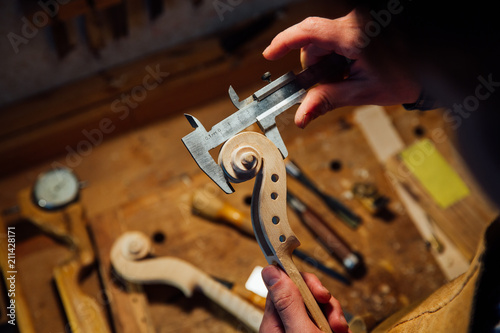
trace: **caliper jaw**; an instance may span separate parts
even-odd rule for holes
[[[200,168],[226,193],[230,194],[234,192],[233,188],[226,178],[222,169],[214,160],[208,151],[214,148],[218,142],[209,137],[212,135],[218,135],[217,132],[211,133],[207,132],[201,122],[193,116],[186,114],[184,115],[195,130],[182,138],[182,141]],[[252,120],[247,120],[246,126],[256,122],[262,131],[275,145],[281,153],[283,159],[289,155],[286,147],[277,127],[276,121],[276,117],[294,105],[300,103],[305,96],[306,91],[301,89],[278,103],[266,111],[259,114]],[[252,103],[260,103],[256,100],[251,103],[248,98],[240,103],[233,89],[231,99],[235,104],[235,100],[239,102],[238,106],[243,107],[248,106]],[[231,137],[221,138],[221,143],[226,141]],[[233,134],[237,134],[239,131]]]
[[[222,169],[213,159],[209,152],[213,148],[205,145],[206,140],[205,139],[208,133],[199,120],[188,114],[184,115],[195,130],[182,138],[182,141],[195,161],[208,177],[212,179],[222,190],[228,194],[235,192],[233,188],[226,178]]]
[[[282,154],[283,159],[287,157],[288,155],[287,149],[277,127],[276,122],[276,117],[294,105],[300,103],[306,95],[306,91],[303,89],[301,89],[275,106],[271,108],[267,111],[260,115],[256,117],[257,122],[259,126],[263,132],[276,146]]]
[[[223,143],[249,126],[257,122],[263,133],[274,143],[281,153],[283,158],[287,158],[288,152],[276,124],[276,117],[294,105],[301,102],[306,93],[305,89],[299,89],[295,86],[289,85],[296,77],[293,72],[289,72],[256,92],[249,97],[242,101],[232,87],[229,88],[229,96],[238,111],[213,127],[210,131],[206,130],[199,120],[193,116],[185,114],[194,131],[182,138],[184,144],[200,168],[225,192],[230,194],[235,191],[226,178],[222,169],[214,160],[208,151]],[[266,100],[268,98],[272,101]]]

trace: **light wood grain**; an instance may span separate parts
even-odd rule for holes
[[[273,142],[261,134],[253,132],[243,132],[229,139],[224,145],[219,155],[219,161],[225,173],[229,175],[229,179],[235,182],[244,181],[256,176],[252,199],[251,215],[255,234],[262,251],[268,263],[278,265],[286,272],[299,289],[307,309],[318,328],[324,332],[332,332],[329,324],[294,263],[292,257],[292,251],[301,244],[289,225],[286,210],[286,197],[287,193],[285,165],[281,154]]]
[[[81,279],[85,271],[91,269],[96,259],[92,244],[87,229],[87,225],[82,206],[77,202],[56,211],[45,211],[34,205],[31,195],[31,189],[27,188],[21,191],[18,196],[20,215],[46,232],[57,239],[64,241],[71,250],[70,256],[62,263],[54,268],[54,279],[71,329],[77,331],[85,333],[97,332],[104,333],[110,332],[109,324],[106,319],[103,307],[99,305],[95,299],[89,296],[82,290]]]
[[[394,172],[394,168],[390,160],[406,146],[396,130],[393,126],[390,118],[382,107],[374,106],[366,106],[355,111],[355,117],[358,124],[361,128],[371,147],[374,151],[380,163],[385,166],[394,189],[423,237],[433,249],[433,254],[436,258],[441,268],[448,278],[450,280],[465,272],[469,265],[468,258],[458,251],[459,244],[455,243],[450,240],[450,234],[445,232],[439,228],[443,225],[433,226],[428,216],[429,212],[425,210],[408,190],[397,176],[398,172]],[[479,235],[478,235],[474,242],[479,242]]]
[[[116,330],[125,333],[156,333],[148,306],[147,298],[141,285],[124,280],[122,280],[112,268],[111,263],[111,252],[112,246],[115,241],[126,228],[120,224],[115,211],[112,214],[99,216],[92,227],[97,252],[100,259],[99,264],[99,269],[104,287],[109,301],[109,306],[113,323]]]

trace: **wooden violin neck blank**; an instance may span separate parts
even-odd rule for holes
[[[283,269],[297,286],[303,298],[305,304],[312,318],[318,327],[324,332],[331,332],[329,324],[295,265],[292,259],[292,251],[301,244],[289,226],[286,209],[286,198],[287,194],[285,165],[281,153],[269,139],[263,135],[255,132],[242,132],[229,140],[225,143],[219,155],[219,163],[227,177],[230,181],[236,183],[245,181],[255,177],[256,179],[253,192],[251,209],[252,221],[256,238],[269,264],[277,264]]]

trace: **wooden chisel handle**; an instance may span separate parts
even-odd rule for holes
[[[258,295],[251,291],[240,285],[234,285],[232,289],[230,290],[232,291],[236,294],[263,310],[265,309],[266,298]]]
[[[234,293],[230,291],[221,284],[204,274],[199,275],[197,288],[200,290],[209,298],[227,311],[232,314],[255,332],[258,332],[262,321],[263,313],[249,303],[245,301]]]
[[[236,228],[254,238],[253,228],[251,222],[244,213],[234,207],[230,204],[221,200],[215,195],[206,190],[197,190],[193,193],[192,200],[192,205],[194,212],[206,218],[213,220],[219,220],[234,226]]]
[[[349,259],[353,252],[349,247],[331,228],[327,226],[315,212],[311,210],[307,210],[301,213],[301,218],[306,226],[310,229],[326,248],[339,259],[343,262]]]

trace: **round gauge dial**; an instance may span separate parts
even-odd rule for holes
[[[54,169],[40,175],[35,184],[33,190],[33,195],[35,203],[42,208],[51,210],[60,208],[76,200],[78,197],[80,185],[78,180],[74,173],[68,169],[58,168],[59,169]]]

